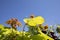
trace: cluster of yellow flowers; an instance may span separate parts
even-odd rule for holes
[[[44,22],[44,18],[41,16],[34,17],[30,16],[33,18],[25,18],[23,21],[27,24],[31,26],[35,26],[39,24],[43,24]]]

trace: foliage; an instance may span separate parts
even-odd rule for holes
[[[55,34],[53,29],[52,31],[47,28],[49,28],[48,25],[43,26],[45,25],[43,25],[44,21],[45,21],[43,17],[39,16],[33,17],[35,16],[31,15],[30,18],[24,18],[24,20],[22,20],[26,23],[25,24],[23,28],[23,31],[18,31],[16,27],[19,26],[23,25],[20,23],[22,22],[20,22],[15,18],[9,19],[11,20],[6,21],[6,24],[8,24],[12,27],[7,27],[1,24],[0,25],[0,40],[57,40],[59,38],[55,35],[53,34]],[[27,25],[29,30],[28,31],[24,31],[24,29],[26,26]],[[59,33],[60,33],[60,27],[57,27],[56,31]],[[51,26],[50,28],[52,28]]]

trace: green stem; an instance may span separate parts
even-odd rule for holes
[[[25,24],[23,27],[22,33],[23,31],[22,36],[22,40],[24,40],[23,36],[24,38],[23,34],[24,36],[24,33],[25,29],[24,31],[25,27]]]

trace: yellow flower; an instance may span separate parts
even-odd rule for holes
[[[36,26],[36,21],[34,19],[30,19],[28,23],[28,25],[32,26]]]
[[[25,17],[24,22],[31,26],[35,26],[39,24],[43,24],[44,22],[44,18],[40,17],[42,16],[38,16],[34,18],[26,18]]]
[[[30,19],[29,18],[25,18],[23,21],[26,23],[28,23]]]
[[[25,18],[23,21],[29,25],[32,26],[36,26],[36,22],[35,22],[34,18]]]
[[[4,29],[4,27],[1,23],[0,25],[0,29]]]
[[[44,22],[44,18],[40,16],[36,16],[38,17],[35,17],[35,20],[37,24],[43,24]]]
[[[6,32],[3,32],[3,34],[8,35],[12,32],[10,31],[12,30],[6,29],[5,28]]]
[[[17,30],[16,34],[20,34],[19,30],[18,32]]]

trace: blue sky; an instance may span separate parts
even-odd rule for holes
[[[37,16],[41,16],[45,18],[45,24],[53,25],[56,24],[60,24],[60,0],[0,0],[0,24],[4,24],[5,26],[5,21],[13,17],[18,18],[20,22],[21,20],[22,24],[24,24],[23,19],[23,18],[27,17],[33,13],[33,14]]]

